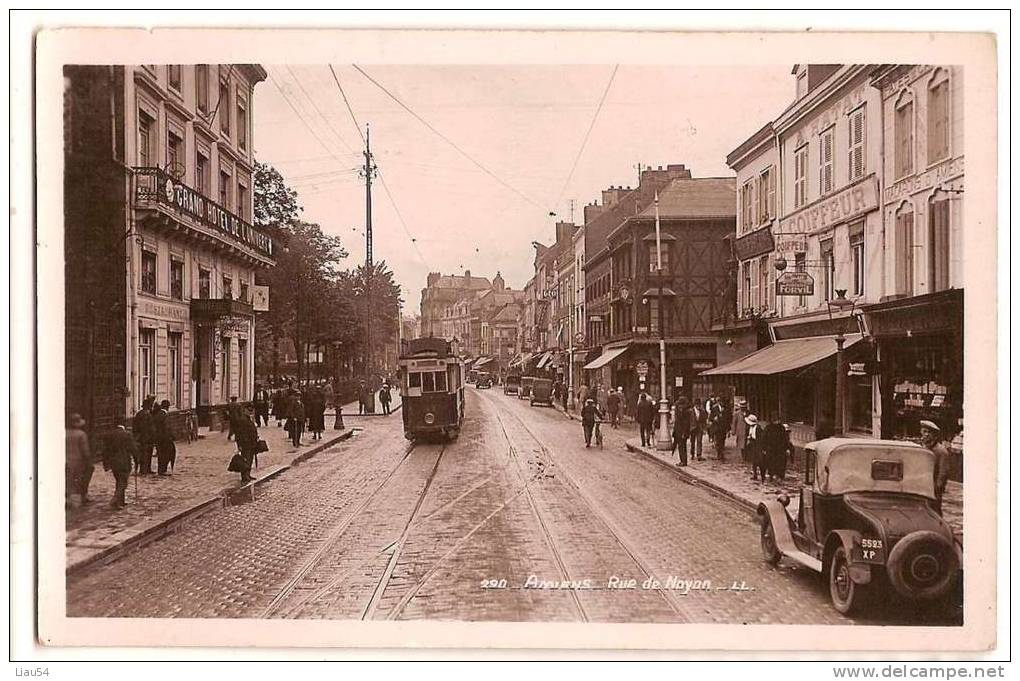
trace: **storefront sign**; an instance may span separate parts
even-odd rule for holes
[[[867,375],[866,366],[866,362],[849,362],[847,374],[849,376],[863,376]]]
[[[228,235],[266,256],[273,256],[273,243],[269,236],[257,230],[251,225],[191,188],[175,180],[161,170],[152,168],[136,169],[137,179],[137,198],[140,202],[153,200],[157,203],[169,206],[188,215],[197,221]]]
[[[800,234],[776,234],[776,252],[781,255],[787,258],[792,258],[795,254],[807,252],[807,240],[806,235]]]
[[[638,376],[640,380],[644,381],[647,376],[649,372],[650,366],[648,361],[644,360],[639,360],[636,365],[636,369]]]
[[[238,332],[247,332],[249,328],[249,318],[239,315],[232,315],[224,317],[217,321],[217,328],[221,333]]]
[[[738,260],[745,260],[773,251],[775,246],[772,234],[770,228],[763,228],[757,230],[737,239],[734,243],[734,251]]]
[[[886,188],[885,193],[885,198],[887,202],[895,201],[899,199],[933,187],[943,182],[964,175],[964,158],[957,158],[945,161],[921,174],[905,179]]]
[[[144,301],[141,306],[141,310],[143,314],[160,317],[166,319],[186,320],[188,317],[188,310],[182,306]]]
[[[269,311],[269,285],[253,285],[251,289],[252,302],[253,310],[257,312],[264,312]]]
[[[814,292],[814,281],[810,274],[803,272],[786,272],[777,278],[776,283],[776,295],[781,296],[811,296]]]
[[[781,220],[779,232],[813,232],[831,227],[878,208],[878,197],[877,180],[873,175],[829,197],[822,199]]]
[[[715,364],[714,362],[706,361],[693,361],[692,364],[692,369],[697,370],[705,370],[709,369],[714,368]]]

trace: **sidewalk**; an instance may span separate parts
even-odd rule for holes
[[[192,443],[178,442],[175,467],[171,476],[147,475],[130,477],[126,497],[128,505],[117,511],[108,506],[114,491],[114,479],[110,472],[104,471],[101,463],[96,463],[89,490],[90,504],[67,510],[65,528],[66,561],[69,572],[101,560],[134,544],[161,536],[175,523],[221,505],[226,496],[241,487],[239,473],[227,472],[227,466],[236,449],[234,442],[227,439],[227,431],[210,431]],[[344,430],[333,430],[330,416],[321,440],[313,440],[307,431],[302,437],[303,447],[294,448],[284,429],[271,420],[270,425],[259,427],[259,437],[268,441],[269,451],[258,455],[258,466],[251,470],[256,484],[274,477],[291,466],[350,436],[353,431],[348,423]]]
[[[796,517],[799,506],[799,492],[803,482],[803,472],[799,462],[788,466],[785,481],[778,483],[755,481],[752,477],[750,465],[742,461],[740,452],[736,450],[734,438],[730,437],[727,441],[724,461],[718,460],[713,446],[704,438],[703,461],[689,460],[688,466],[680,468],[675,465],[678,460],[671,452],[663,452],[650,447],[642,447],[636,438],[626,443],[628,450],[639,453],[669,467],[679,475],[701,484],[734,500],[749,510],[754,511],[759,503],[785,493],[790,497],[789,512]],[[943,516],[961,543],[963,538],[962,484],[950,480],[943,501]]]

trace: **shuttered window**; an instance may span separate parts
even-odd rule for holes
[[[758,179],[757,204],[757,222],[759,225],[766,224],[774,215],[774,210],[772,204],[774,193],[774,185],[772,177],[772,168],[770,167],[761,173]]]
[[[830,129],[820,134],[819,167],[819,189],[820,195],[828,194],[833,189],[833,131]]]
[[[833,244],[832,238],[820,243],[820,251],[823,268],[822,279],[822,289],[825,301],[834,300],[834,267]]]
[[[808,145],[805,145],[795,151],[795,157],[794,200],[795,207],[799,207],[803,205],[807,202],[807,181]]]
[[[753,225],[753,181],[749,180],[741,186],[741,233],[746,232],[751,230]]]
[[[931,164],[949,157],[949,81],[944,71],[940,69],[928,90],[927,127],[927,162]]]
[[[865,172],[865,108],[861,107],[849,115],[849,137],[848,166],[850,180],[854,181],[864,176]]]
[[[929,206],[929,280],[930,292],[940,291],[949,288],[950,279],[949,274],[950,252],[950,203],[948,199],[932,200]]]
[[[909,99],[901,102],[895,111],[894,131],[895,149],[895,173],[897,179],[913,173],[913,100]]]
[[[896,293],[913,295],[914,270],[914,215],[911,209],[897,214],[896,220]]]
[[[771,166],[768,171],[768,182],[767,203],[768,217],[771,219],[777,216],[776,207],[776,172]]]
[[[758,307],[763,310],[770,309],[769,274],[769,258],[767,255],[761,257],[758,261],[758,294],[760,297],[758,303]]]
[[[752,306],[752,294],[751,261],[745,261],[742,265],[743,270],[742,285],[743,283],[742,289],[743,311],[749,310]]]
[[[750,302],[749,307],[756,308],[759,306],[759,293],[758,260],[753,260],[748,262],[749,270],[750,288]]]

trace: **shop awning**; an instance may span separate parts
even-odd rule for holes
[[[588,370],[592,370],[601,368],[624,354],[630,348],[630,344],[625,346],[618,347],[605,350],[602,354],[584,366],[583,369]]]
[[[493,361],[493,358],[486,357],[482,357],[474,363],[473,368],[477,369],[490,363]]]
[[[531,359],[532,355],[531,353],[522,353],[514,358],[509,364],[508,367],[513,367],[520,366],[527,363]]]
[[[701,376],[724,375],[774,375],[806,367],[836,354],[837,349],[834,336],[818,336],[816,337],[782,340],[728,364],[701,372]],[[848,348],[863,339],[860,334],[848,334],[843,348]]]
[[[547,351],[542,354],[537,363],[535,368],[542,369],[548,363],[552,356],[552,351]]]

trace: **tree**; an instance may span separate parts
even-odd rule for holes
[[[268,229],[272,232],[289,231],[289,227],[296,222],[304,208],[298,203],[297,192],[289,187],[280,173],[271,165],[260,162],[255,163],[253,198],[254,203],[253,222],[255,227]]]

